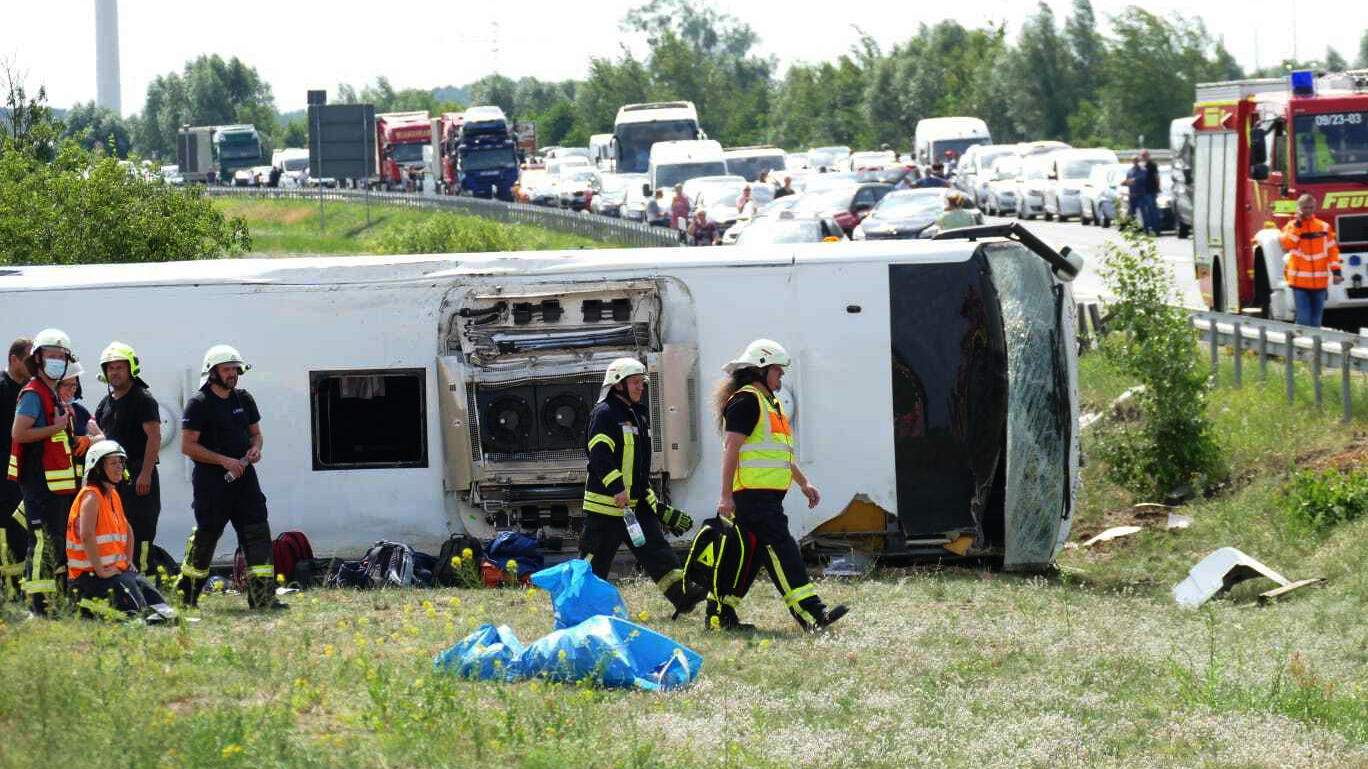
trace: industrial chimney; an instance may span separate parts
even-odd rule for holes
[[[121,116],[121,100],[117,0],[95,0],[97,85],[97,105],[111,109],[116,114]]]

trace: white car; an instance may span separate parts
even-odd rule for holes
[[[715,175],[698,177],[683,182],[683,192],[685,199],[689,201],[691,209],[696,208],[700,202],[699,198],[705,191],[712,190],[739,192],[741,188],[749,184],[744,178],[738,175]],[[666,191],[666,198],[672,199],[672,192]]]
[[[1068,218],[1081,216],[1081,187],[1096,166],[1117,164],[1118,160],[1115,152],[1106,148],[1061,150],[1050,154],[1049,183],[1044,189],[1044,218],[1048,221],[1055,217],[1062,221]]]
[[[818,171],[850,171],[850,158],[851,148],[847,146],[831,146],[829,147],[813,148],[808,151],[807,156],[811,169]]]
[[[857,170],[882,168],[896,164],[897,160],[893,151],[866,151],[851,153],[849,164],[850,170]]]
[[[599,173],[594,166],[571,166],[561,168],[558,176],[557,191],[559,207],[575,210],[584,210],[589,207],[591,199],[600,188]]]
[[[1086,225],[1095,223],[1105,227],[1117,218],[1116,205],[1118,187],[1125,178],[1128,166],[1120,163],[1094,166],[1088,178],[1082,184],[1080,195],[1081,210],[1080,222]]]
[[[988,174],[981,209],[994,216],[1005,216],[1015,214],[1017,206],[1017,188],[1023,164],[1023,158],[1015,154],[1009,154],[1000,157],[994,162]]]
[[[1052,182],[1049,178],[1050,153],[1027,156],[1023,159],[1015,188],[1016,203],[1015,210],[1018,218],[1030,220],[1044,213],[1045,188]]]
[[[1000,158],[1017,155],[1016,145],[974,145],[966,150],[956,168],[955,186],[965,193],[978,208],[983,208],[987,200],[989,185],[993,178],[992,169],[994,163]]]

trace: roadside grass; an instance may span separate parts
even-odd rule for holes
[[[241,216],[245,219],[252,238],[253,255],[335,254],[376,254],[376,243],[387,235],[406,228],[419,226],[436,219],[447,219],[477,227],[491,224],[485,220],[449,212],[411,209],[377,203],[372,205],[369,224],[364,205],[338,202],[324,202],[324,231],[319,233],[319,204],[304,201],[215,198],[213,203],[227,217]],[[515,250],[559,250],[612,247],[588,238],[522,225],[498,225],[509,228]]]
[[[552,629],[546,595],[516,590],[312,591],[293,595],[289,613],[249,615],[240,596],[206,596],[199,622],[174,628],[144,628],[75,620],[24,620],[12,609],[0,609],[0,664],[7,686],[0,704],[0,767],[51,767],[107,756],[138,767],[489,766],[512,767],[1196,767],[1368,767],[1368,519],[1313,535],[1290,526],[1277,510],[1276,495],[1290,468],[1352,448],[1354,427],[1339,426],[1335,405],[1285,407],[1280,381],[1215,391],[1211,408],[1222,435],[1246,431],[1229,444],[1236,479],[1228,490],[1188,505],[1193,527],[1177,532],[1149,531],[1096,548],[1066,551],[1056,576],[1015,575],[974,567],[883,568],[864,580],[817,580],[824,600],[853,607],[832,633],[801,635],[770,586],[758,583],[740,610],[761,631],[745,636],[707,631],[699,614],[671,623],[667,605],[647,579],[620,582],[633,617],[699,651],[705,658],[700,679],[683,691],[653,694],[536,681],[510,684],[468,681],[433,672],[432,657],[485,622],[508,623],[526,643]],[[1168,591],[1200,557],[1221,545],[1234,545],[1292,578],[1323,576],[1330,580],[1263,609],[1248,605],[1261,584],[1249,583],[1193,612],[1175,608]],[[1107,493],[1096,463],[1085,469],[1092,489],[1074,527],[1099,525],[1113,510],[1097,504]],[[1082,387],[1095,398],[1125,389],[1084,356]]]

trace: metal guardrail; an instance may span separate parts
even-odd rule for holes
[[[1348,423],[1352,418],[1351,372],[1368,372],[1368,337],[1334,329],[1306,326],[1248,316],[1200,310],[1190,310],[1193,325],[1209,352],[1213,379],[1219,382],[1220,348],[1231,348],[1233,356],[1233,385],[1238,388],[1243,385],[1245,360],[1248,355],[1254,355],[1260,380],[1267,380],[1270,361],[1281,361],[1288,403],[1294,402],[1296,390],[1295,366],[1298,361],[1309,366],[1315,405],[1323,406],[1323,371],[1327,369],[1339,369],[1343,422]],[[1080,303],[1077,307],[1080,346],[1093,347],[1106,321],[1097,303]]]
[[[676,231],[632,221],[563,209],[464,196],[455,196],[334,189],[321,189],[208,186],[204,188],[206,194],[213,197],[242,197],[294,200],[311,202],[328,201],[355,203],[371,202],[376,204],[430,210],[442,210],[478,216],[510,224],[529,225],[580,236],[603,242],[612,242],[631,247],[684,246],[682,235]]]

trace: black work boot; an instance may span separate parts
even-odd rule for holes
[[[757,628],[754,624],[740,622],[735,610],[729,606],[719,604],[709,600],[707,609],[706,624],[707,629],[741,632],[751,632]]]
[[[248,584],[247,589],[249,608],[267,610],[282,610],[290,608],[288,604],[277,599],[275,592],[275,586],[272,580],[265,578],[250,578]]]
[[[181,576],[176,585],[176,590],[180,597],[183,606],[190,608],[197,608],[199,597],[207,580],[198,580],[185,576]]]
[[[684,584],[681,580],[672,584],[664,593],[665,597],[671,602],[675,609],[671,617],[672,620],[677,619],[682,615],[691,613],[706,598],[708,593],[707,589],[699,586],[691,586],[685,589]]]
[[[821,632],[832,625],[848,613],[848,608],[843,605],[837,605],[829,609],[824,608],[815,615],[816,624],[805,627],[810,632]]]

